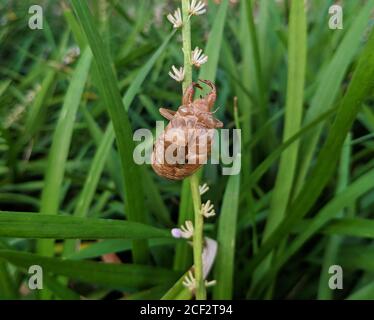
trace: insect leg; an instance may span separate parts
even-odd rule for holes
[[[186,106],[187,106],[193,102],[194,91],[194,87],[196,87],[202,89],[202,88],[198,83],[192,82],[190,86],[186,89],[184,95],[183,94],[182,104]]]
[[[174,116],[176,112],[176,111],[171,110],[164,108],[159,108],[159,110],[160,114],[168,120],[170,121]]]
[[[214,119],[215,124],[215,128],[222,128],[223,127],[223,123],[219,120],[218,119]]]
[[[209,108],[210,111],[216,100],[216,88],[214,84],[211,81],[207,80],[203,80],[199,79],[199,81],[204,83],[206,84],[212,89],[210,93],[205,98]]]

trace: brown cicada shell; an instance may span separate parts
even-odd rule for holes
[[[207,80],[198,80],[210,86],[211,92],[203,98],[193,100],[194,92],[194,87],[203,88],[197,83],[192,83],[186,90],[183,97],[181,106],[176,111],[160,108],[160,114],[170,121],[164,131],[157,140],[154,145],[152,156],[152,166],[155,172],[160,176],[173,180],[181,180],[197,171],[206,162],[210,155],[213,139],[214,129],[223,127],[223,123],[213,117],[212,109],[216,99],[216,89],[214,84]]]

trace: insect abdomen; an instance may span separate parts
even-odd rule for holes
[[[180,180],[191,175],[199,169],[207,160],[210,154],[212,135],[208,133],[213,129],[204,128],[206,127],[199,121],[197,116],[193,114],[186,116],[180,116],[178,112],[168,125],[165,130],[157,140],[155,144],[152,156],[152,166],[157,174],[166,178],[174,180]]]

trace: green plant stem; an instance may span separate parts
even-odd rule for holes
[[[191,84],[192,80],[192,76],[191,53],[191,30],[189,12],[188,8],[189,6],[189,0],[181,0],[182,4],[182,17],[183,21],[182,32],[183,45],[184,63],[184,69],[185,73],[184,80],[182,84],[183,92],[184,93],[187,87]]]
[[[193,243],[194,270],[194,274],[196,282],[196,300],[202,300],[206,299],[206,292],[204,284],[202,262],[203,238],[203,227],[204,221],[201,212],[201,200],[199,190],[199,177],[197,172],[190,179],[191,192],[192,196],[194,210],[195,220]],[[182,31],[185,77],[182,86],[184,93],[192,81],[191,49],[191,30],[188,6],[189,8],[189,0],[181,0],[182,6],[182,14],[183,22]]]
[[[204,217],[201,213],[201,200],[199,190],[199,179],[197,174],[194,174],[190,179],[191,191],[193,202],[195,217],[194,229],[193,244],[194,269],[194,273],[196,282],[196,300],[206,300],[206,290],[204,285],[203,270],[202,261],[203,241],[204,243],[203,234]]]

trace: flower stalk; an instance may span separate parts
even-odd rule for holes
[[[184,58],[184,80],[182,86],[184,93],[187,88],[192,82],[192,74],[191,51],[191,30],[189,12],[189,0],[181,0],[182,6],[182,20],[183,18],[182,31],[183,50]]]
[[[191,192],[192,196],[194,211],[194,222],[193,247],[194,269],[194,275],[196,290],[195,292],[197,300],[206,300],[206,290],[204,282],[202,258],[204,238],[203,237],[203,230],[204,218],[201,212],[201,200],[199,186],[199,179],[198,172],[188,179],[190,179]],[[189,0],[181,0],[182,8],[182,20],[183,18],[182,31],[183,50],[184,58],[184,80],[182,84],[183,94],[185,91],[192,82],[192,71],[191,48],[191,37],[190,14],[190,5]]]
[[[201,201],[199,189],[199,178],[196,172],[190,179],[191,193],[193,202],[195,223],[193,239],[193,247],[194,269],[196,285],[196,300],[206,300],[206,290],[204,282],[202,257],[204,242],[203,229],[204,221],[204,217],[201,211]]]

